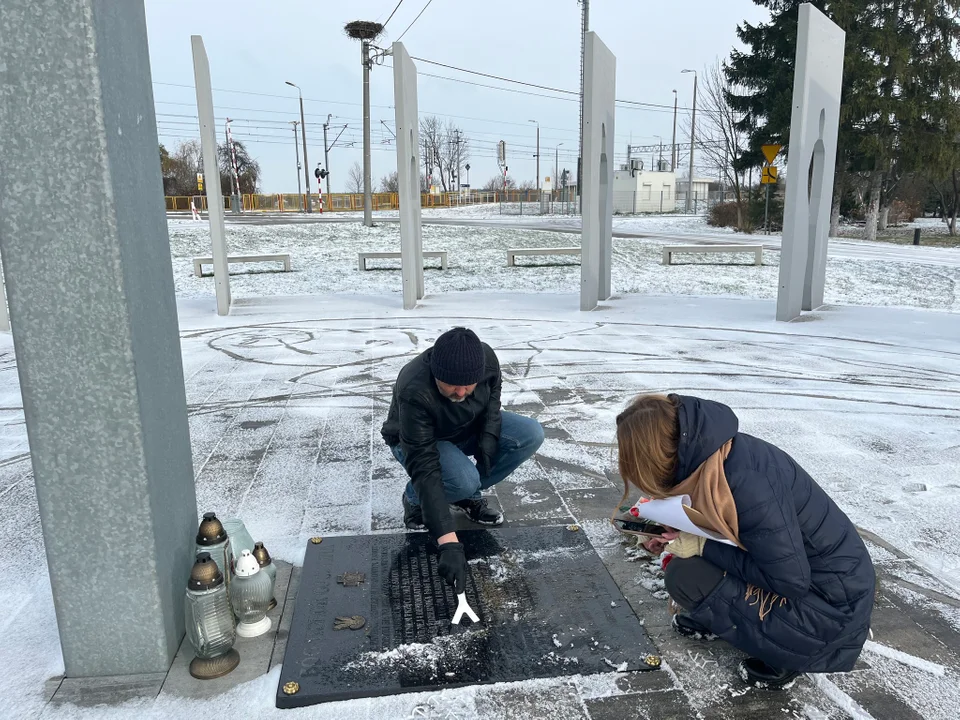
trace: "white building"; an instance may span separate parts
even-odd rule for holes
[[[717,181],[709,178],[699,178],[695,176],[693,183],[693,197],[695,201],[699,203],[706,202],[713,187],[717,185]],[[685,201],[690,184],[688,178],[678,178],[676,181],[676,191],[678,199]]]
[[[675,210],[675,190],[677,183],[675,172],[642,170],[642,164],[634,160],[633,167],[624,164],[614,173],[613,192],[613,208],[615,213],[648,213],[671,212]]]

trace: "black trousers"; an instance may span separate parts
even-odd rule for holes
[[[719,568],[698,556],[688,558],[673,558],[669,563],[665,571],[665,585],[667,591],[677,605],[684,609],[689,611],[694,609],[710,594],[723,578],[724,572]]]

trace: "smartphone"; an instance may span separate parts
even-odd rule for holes
[[[659,537],[668,531],[665,527],[655,523],[643,520],[632,521],[619,519],[610,519],[614,526],[621,532],[626,534],[650,537]]]

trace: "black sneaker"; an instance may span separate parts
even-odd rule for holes
[[[496,526],[502,524],[504,520],[503,514],[489,508],[485,498],[479,499],[468,499],[456,502],[454,506],[458,508],[467,515],[472,522],[483,525]]]
[[[785,690],[792,687],[800,673],[794,670],[777,669],[756,658],[747,658],[741,662],[738,669],[740,677],[748,684],[760,689]]]
[[[711,641],[717,639],[717,635],[713,634],[710,630],[694,621],[688,616],[682,613],[678,613],[672,616],[672,626],[681,635],[695,640],[706,641]]]
[[[402,498],[402,502],[404,513],[404,524],[408,529],[415,530],[419,530],[424,528],[424,524],[421,507],[420,505],[414,505],[409,502],[404,491]]]

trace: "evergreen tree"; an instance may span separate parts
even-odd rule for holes
[[[838,182],[834,195],[836,217],[846,174],[863,176],[869,180],[868,237],[875,237],[882,203],[890,204],[899,181],[905,174],[917,171],[935,155],[939,164],[950,164],[957,151],[953,133],[960,82],[960,60],[956,57],[960,37],[959,0],[816,0],[812,2],[847,33],[837,163]],[[799,6],[803,0],[753,0],[771,11],[770,21],[753,25],[745,22],[738,27],[738,37],[750,50],[733,52],[725,70],[731,83],[747,90],[730,96],[730,104],[743,116],[739,127],[750,135],[750,151],[741,162],[760,165],[759,146],[773,141],[786,145],[789,138]]]

